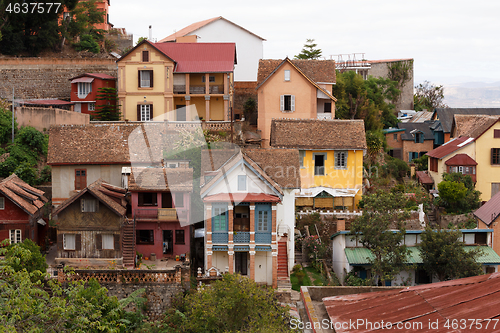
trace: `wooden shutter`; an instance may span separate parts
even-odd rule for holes
[[[149,107],[149,120],[152,121],[153,119],[153,104],[150,104]]]
[[[500,129],[495,129],[494,132],[494,138],[500,138]]]
[[[102,234],[97,234],[96,237],[96,246],[97,250],[102,250]]]
[[[138,88],[142,87],[141,86],[141,70],[138,70]]]
[[[120,250],[120,236],[119,234],[115,234],[113,235],[114,239],[114,249],[118,251]]]
[[[143,51],[142,54],[142,61],[145,62],[149,62],[149,51]]]
[[[153,81],[154,83],[153,76],[153,70],[148,71],[150,72],[150,86],[152,89],[153,85]]]
[[[280,98],[280,111],[284,111],[284,95],[281,95]]]
[[[295,96],[293,95],[291,95],[291,111],[295,111]]]
[[[137,121],[141,121],[141,105],[137,105]]]
[[[62,250],[63,248],[63,235],[62,233],[58,233],[57,236],[57,248],[58,250]]]
[[[75,251],[80,251],[81,249],[81,234],[75,234]]]

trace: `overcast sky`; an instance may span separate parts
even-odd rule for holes
[[[153,26],[153,38],[159,40],[192,23],[214,17],[221,16],[266,39],[264,43],[264,58],[277,58],[292,57],[299,53],[307,38],[314,38],[326,57],[339,54],[364,53],[367,60],[409,58],[414,58],[415,84],[426,79],[436,83],[445,83],[462,80],[500,81],[500,0],[478,0],[474,1],[454,0],[429,0],[407,1],[403,0],[285,1],[281,2],[256,0],[244,2],[232,0],[203,1],[195,0],[180,2],[156,0],[112,0],[110,8],[110,21],[117,27],[123,27],[136,38],[142,36],[147,37],[149,24]]]

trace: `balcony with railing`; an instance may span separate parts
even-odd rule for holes
[[[255,235],[255,243],[258,244],[270,244],[272,240],[272,237],[271,232],[256,232]]]
[[[196,95],[205,95],[206,93],[206,86],[204,85],[190,85],[189,88],[189,94]],[[208,94],[224,94],[224,85],[210,85],[208,90]],[[186,94],[187,90],[186,85],[180,85],[178,84],[173,86],[173,90],[174,94]]]
[[[227,244],[228,242],[228,233],[226,232],[213,232],[212,235],[212,243],[215,244]]]
[[[136,220],[147,220],[172,221],[187,221],[187,211],[174,208],[139,208],[135,210],[135,215]]]
[[[234,232],[233,237],[233,242],[236,243],[250,243],[250,232]]]

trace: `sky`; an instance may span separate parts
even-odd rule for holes
[[[338,54],[363,53],[367,60],[414,58],[415,84],[428,80],[437,84],[454,83],[473,81],[500,82],[500,0],[478,0],[474,1],[454,0],[427,0],[409,1],[401,0],[313,1],[269,1],[257,0],[241,2],[232,0],[202,1],[175,2],[158,0],[112,0],[110,8],[110,21],[117,27],[122,27],[134,35],[134,39],[149,36],[149,25],[153,25],[153,39],[159,40],[195,22],[221,16],[264,38],[264,58],[280,59],[298,54],[308,38],[314,39],[326,59],[336,59]]]

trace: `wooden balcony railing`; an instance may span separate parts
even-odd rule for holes
[[[187,221],[187,210],[180,210],[177,212],[176,208],[139,208],[135,210],[135,218],[139,220],[144,219],[150,220],[171,221]]]

